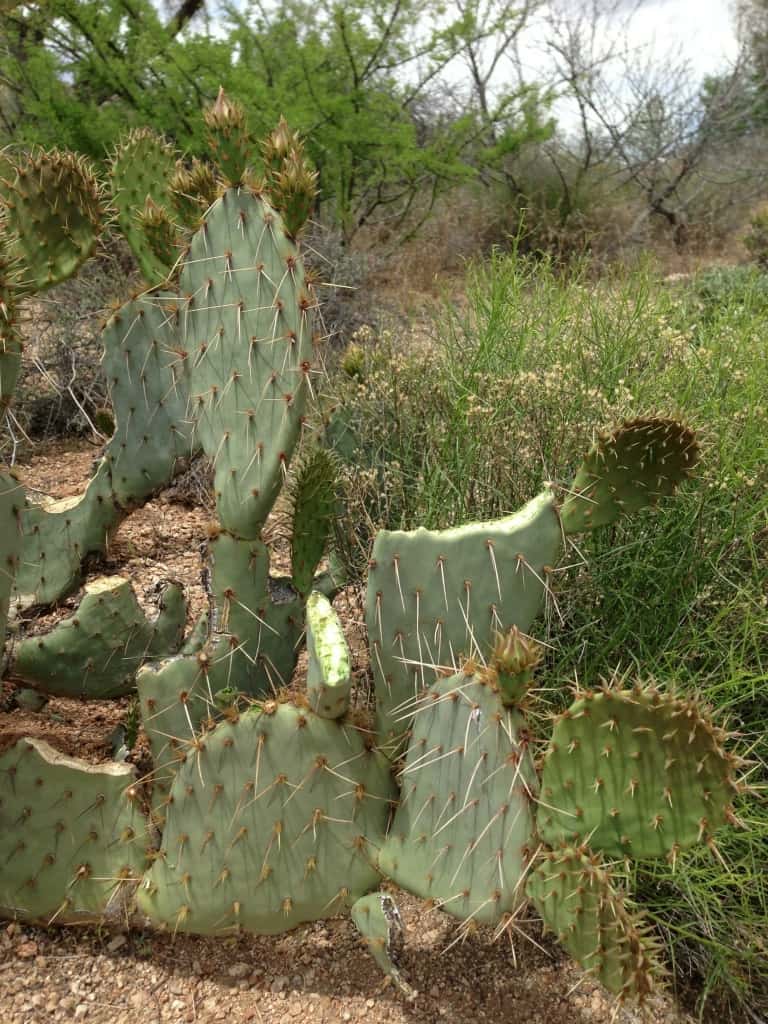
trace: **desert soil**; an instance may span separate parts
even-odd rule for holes
[[[388,985],[363,947],[349,918],[333,919],[301,927],[282,936],[243,936],[218,939],[84,928],[45,930],[13,922],[0,925],[0,1024],[84,1021],[88,1024],[156,1024],[160,1022],[305,1022],[312,1024],[362,1020],[395,1024],[466,1024],[477,1021],[517,1024],[584,1024],[691,1021],[678,1013],[671,998],[659,997],[640,1015],[636,1010],[617,1010],[612,998],[568,959],[534,922],[521,922],[512,947],[507,937],[494,943],[485,929],[454,945],[456,922],[402,892],[397,896],[407,933],[403,973],[419,994],[411,1003]],[[204,509],[181,506],[169,490],[123,523],[99,572],[122,574],[132,580],[141,601],[156,581],[169,577],[181,580],[188,590],[191,620],[204,606],[198,549],[211,516]],[[52,700],[42,712],[0,711],[0,741],[31,733],[96,762],[109,757],[109,735],[124,713],[125,702],[77,702]],[[56,497],[79,493],[88,477],[95,451],[90,444],[47,446],[19,468],[26,483]],[[364,636],[361,629],[359,595],[347,592],[338,603],[350,636],[359,676],[365,673]]]

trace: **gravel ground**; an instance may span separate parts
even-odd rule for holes
[[[312,1024],[362,1020],[398,1024],[465,1024],[476,1021],[517,1024],[600,1024],[615,1020],[620,1024],[690,1022],[678,1014],[671,1000],[661,997],[644,1012],[616,1010],[614,1001],[530,923],[512,951],[508,942],[492,942],[484,929],[446,951],[455,936],[455,922],[406,894],[397,897],[407,931],[403,973],[419,994],[412,1004],[387,984],[360,942],[350,918],[334,919],[302,927],[284,935],[214,939],[133,932],[122,934],[91,928],[45,930],[13,923],[0,925],[0,1024],[85,1021],[89,1024],[157,1024],[161,1022],[306,1022]],[[134,580],[139,598],[159,577],[174,576],[188,587],[191,617],[203,606],[198,546],[210,517],[205,511],[178,506],[162,495],[121,525],[102,571],[120,573]],[[55,731],[65,729],[75,746],[95,761],[106,756],[105,739],[122,713],[120,705],[52,703],[37,719],[18,710],[0,715],[0,747],[3,732],[36,732],[56,743]],[[90,470],[94,447],[83,445],[51,446],[19,469],[28,483],[58,497],[81,491]],[[360,675],[364,675],[365,653],[358,603],[347,594],[339,603]]]

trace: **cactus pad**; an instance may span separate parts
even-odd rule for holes
[[[598,856],[583,848],[566,847],[547,852],[537,863],[528,878],[527,892],[549,931],[553,931],[564,947],[585,969],[622,1000],[632,998],[642,1001],[651,994],[662,971],[657,959],[658,942],[649,935],[650,930],[638,915],[629,913],[622,894]]]
[[[638,686],[630,690],[611,689],[581,692],[569,709],[557,718],[545,760],[542,778],[542,807],[538,820],[539,831],[546,842],[588,842],[592,848],[611,856],[653,857],[667,855],[673,859],[677,852],[709,838],[718,827],[732,818],[731,803],[740,788],[733,775],[738,760],[724,749],[725,734],[694,701]]]
[[[173,148],[163,139],[147,128],[132,130],[119,144],[112,158],[110,172],[113,200],[121,230],[138,261],[143,275],[149,284],[156,284],[165,278],[166,270],[148,244],[139,215],[144,209],[148,196],[157,206],[166,207],[169,201],[168,182],[175,169],[175,154]]]
[[[310,316],[314,302],[305,286],[301,259],[275,211],[262,199],[244,189],[228,190],[211,208],[203,226],[193,238],[189,258],[181,273],[181,292],[189,297],[182,309],[182,325],[188,341],[192,411],[197,421],[197,436],[214,465],[217,508],[222,527],[240,537],[255,539],[279,491],[302,424],[303,409],[311,391],[312,351]]]
[[[117,423],[107,449],[114,495],[119,504],[126,507],[135,505],[169,482],[179,459],[193,454],[192,427],[188,417],[189,398],[184,370],[185,356],[178,334],[179,320],[177,304],[172,297],[160,292],[146,294],[123,305],[107,322],[102,333],[104,352],[102,362]]]
[[[323,556],[331,530],[337,502],[336,488],[337,468],[335,458],[325,448],[315,447],[308,456],[302,459],[292,476],[290,496],[293,508],[293,519],[291,537],[291,568],[293,585],[299,593],[306,595],[310,591],[318,564]]]
[[[51,603],[74,589],[81,579],[82,561],[89,554],[104,553],[109,537],[124,516],[124,512],[116,504],[112,490],[109,462],[102,458],[83,495],[36,503],[28,500],[22,514],[23,548],[15,585],[16,600],[22,606]]]
[[[353,724],[330,722],[294,705],[269,702],[220,725],[200,739],[174,778],[160,852],[138,895],[139,906],[150,918],[175,930],[208,934],[238,928],[272,934],[340,911],[376,883],[375,850],[382,841],[393,791],[387,762],[377,751],[368,748]]]
[[[622,513],[635,511],[656,503],[659,498],[673,494],[678,486],[690,475],[698,460],[698,445],[695,433],[688,427],[672,419],[652,418],[640,418],[625,422],[611,432],[602,433],[579,469],[561,509],[561,520],[566,533],[571,534],[613,523]]]
[[[307,646],[309,658],[307,677],[307,691],[310,707],[319,715],[325,718],[339,718],[348,711],[351,687],[351,671],[349,651],[339,618],[328,599],[318,591],[308,598],[306,609],[307,627]]]
[[[22,287],[32,292],[44,290],[70,277],[95,250],[104,215],[100,186],[89,163],[85,158],[57,151],[38,150],[16,160],[17,175],[13,181],[0,179],[0,208],[5,208],[5,218],[10,236],[10,252],[20,258],[23,266]]]
[[[304,625],[303,602],[288,581],[272,578],[269,573],[269,549],[260,541],[239,540],[221,532],[208,545],[208,575],[210,579],[210,641],[206,648],[209,685],[213,692],[226,688],[234,688],[254,696],[271,695],[290,681],[297,657],[297,647]]]
[[[251,148],[245,111],[239,102],[229,100],[221,86],[216,100],[204,113],[204,119],[207,131],[208,142],[220,171],[228,185],[238,185],[243,179],[250,153]]]
[[[506,632],[513,624],[526,632],[541,608],[546,589],[548,569],[556,564],[562,549],[562,536],[551,493],[544,492],[513,516],[491,522],[480,522],[442,531],[378,532],[374,545],[367,587],[366,616],[376,692],[380,736],[387,737],[406,730],[408,721],[401,711],[417,693],[435,679],[438,665],[455,671],[462,657],[487,657],[497,632]]]
[[[140,607],[130,583],[120,576],[98,578],[86,584],[84,596],[74,615],[59,622],[50,633],[38,636],[28,636],[18,646],[13,666],[14,676],[48,693],[62,696],[102,699],[123,695],[133,690],[136,673],[143,660],[150,657],[171,653],[180,646],[186,618],[186,605],[180,584],[170,583],[163,586],[158,595],[158,614],[153,623],[149,621]]]
[[[93,765],[60,754],[43,741],[23,738],[0,756],[0,862],[4,865],[0,878],[0,912],[7,916],[46,921],[73,922],[111,917],[119,923],[144,867],[147,823],[141,809],[134,767],[124,764]]]
[[[382,872],[404,888],[430,900],[456,917],[476,923],[498,923],[504,914],[513,913],[524,901],[523,880],[534,840],[533,803],[538,786],[522,717],[502,704],[498,692],[483,678],[462,673],[439,681],[424,693],[418,706],[404,768],[400,774],[402,798],[378,863]]]
[[[0,414],[4,414],[11,402],[21,366],[21,355],[23,348],[17,325],[20,260],[9,252],[5,226],[0,210]]]
[[[21,512],[24,502],[23,489],[15,477],[6,472],[0,472],[0,650],[4,640],[11,593],[22,547]]]

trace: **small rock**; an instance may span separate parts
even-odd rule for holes
[[[88,1014],[89,1010],[89,1006],[85,1003],[81,1003],[76,1006],[74,1016],[76,1021],[84,1018]]]
[[[127,943],[127,937],[123,934],[118,934],[109,942],[106,948],[111,953],[115,952]]]
[[[26,959],[30,959],[38,955],[38,945],[34,942],[23,942],[16,949],[16,954],[19,958]]]
[[[186,1008],[186,1004],[182,1000],[178,999],[174,999],[171,1005],[171,1010],[178,1011],[182,1010]]]
[[[281,993],[289,982],[289,979],[285,976],[281,976],[274,979],[273,980],[270,986],[271,993]]]
[[[249,964],[242,962],[237,962],[228,969],[228,975],[233,978],[239,979],[247,977],[251,972],[251,967]]]

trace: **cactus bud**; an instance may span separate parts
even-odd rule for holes
[[[502,701],[506,705],[518,705],[531,685],[534,670],[541,660],[541,646],[514,626],[505,634],[497,634],[497,639],[491,660],[491,664],[496,673]]]
[[[250,148],[250,141],[247,126],[247,118],[243,107],[226,96],[222,86],[216,100],[204,113],[204,119],[208,134],[208,142],[217,159],[220,171],[229,184],[234,185],[240,184],[246,169]]]
[[[285,226],[289,233],[294,236],[298,235],[308,219],[317,193],[317,172],[311,170],[300,151],[293,149],[283,163],[283,168],[275,177],[272,184],[272,197],[275,205],[282,215]]]

